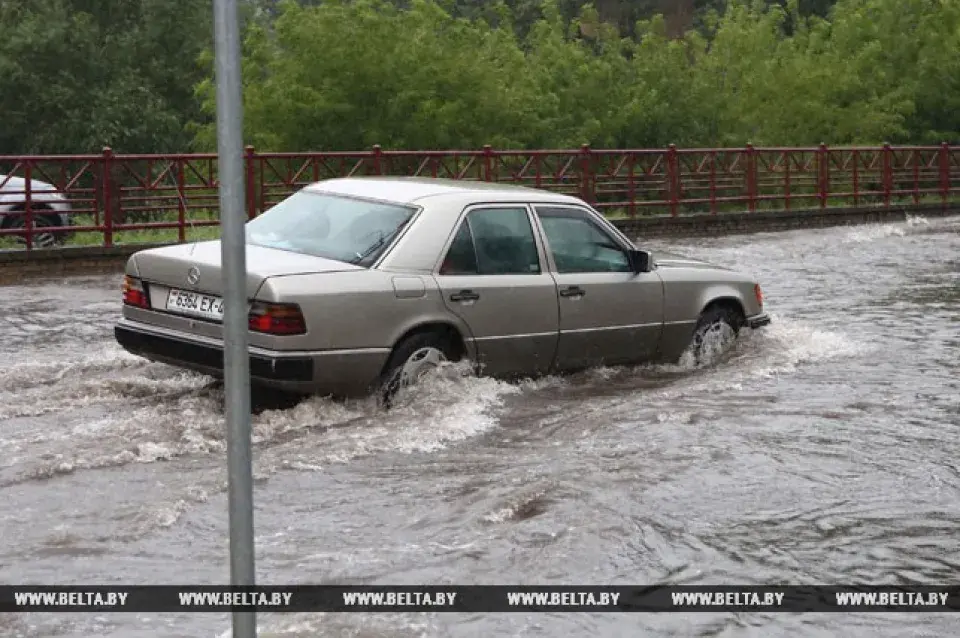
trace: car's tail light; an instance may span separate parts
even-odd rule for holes
[[[299,306],[295,304],[278,304],[262,302],[253,302],[249,315],[249,327],[250,331],[279,335],[297,335],[306,333],[305,319]]]
[[[755,284],[754,290],[756,298],[758,305],[762,308],[763,306],[764,296],[761,288],[759,284]]]
[[[150,308],[150,306],[145,289],[141,280],[127,275],[124,279],[122,286],[124,304],[144,308]]]

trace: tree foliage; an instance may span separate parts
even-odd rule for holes
[[[186,147],[190,142],[183,123],[200,115],[191,86],[203,76],[195,60],[206,45],[209,8],[194,0],[0,0],[0,112],[4,121],[0,129],[0,154],[94,152],[106,144],[126,152],[168,151]]]
[[[271,151],[358,149],[380,144],[387,148],[568,147],[586,143],[599,147],[782,145],[960,141],[960,0],[595,0],[591,5],[581,0],[244,0],[243,63],[246,142]],[[109,144],[121,151],[211,150],[215,147],[211,9],[210,0],[0,0],[0,102],[5,126],[0,128],[0,153],[89,152]]]

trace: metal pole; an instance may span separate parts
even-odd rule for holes
[[[231,584],[235,586],[251,586],[255,584],[249,369],[247,292],[246,288],[245,193],[243,178],[242,101],[239,25],[237,0],[214,0],[216,59],[216,96],[220,216],[222,233],[221,241],[224,290],[224,368],[227,433]],[[233,638],[256,638],[256,616],[254,612],[233,612]]]

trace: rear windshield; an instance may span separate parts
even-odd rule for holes
[[[246,224],[247,243],[317,256],[360,265],[372,264],[413,215],[414,209],[403,205],[375,202],[303,190],[284,200]]]

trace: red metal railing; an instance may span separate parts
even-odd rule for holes
[[[946,206],[960,196],[960,146],[892,146],[831,148],[823,144],[812,148],[768,148],[676,149],[591,149],[514,151],[490,148],[458,151],[392,151],[375,147],[367,152],[261,153],[248,146],[245,158],[248,213],[251,218],[308,183],[334,177],[364,175],[406,175],[514,183],[576,195],[607,212],[624,216],[825,208],[830,207],[910,207],[926,203]],[[215,154],[119,155],[106,148],[101,154],[69,156],[0,156],[0,248],[35,248],[46,245],[52,234],[70,230],[72,243],[106,245],[139,241],[183,242],[198,238],[196,229],[218,225],[217,159]],[[31,179],[51,184],[70,207],[57,218],[57,204]],[[18,187],[10,177],[27,180]],[[61,217],[68,218],[70,227],[63,226]]]

